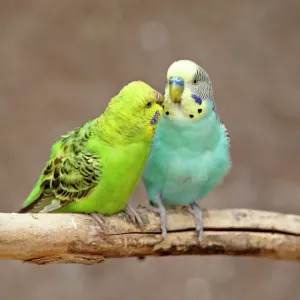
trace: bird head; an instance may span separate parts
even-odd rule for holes
[[[181,60],[173,63],[169,68],[167,72],[167,81],[165,91],[164,113],[167,118],[173,119],[180,118],[198,120],[206,117],[214,110],[213,93],[211,81],[206,71],[201,67],[195,63],[189,60]]]
[[[105,114],[113,123],[116,130],[128,143],[147,141],[151,141],[154,135],[163,110],[162,105],[164,98],[163,96],[147,84],[141,81],[133,81],[127,85],[120,91],[118,95],[113,98],[106,109]]]

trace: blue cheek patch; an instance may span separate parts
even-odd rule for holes
[[[151,125],[153,125],[157,124],[158,120],[158,119],[160,115],[159,111],[156,111],[153,117],[150,122]]]
[[[194,94],[191,95],[193,99],[194,99],[197,104],[202,104],[202,99],[198,96]]]

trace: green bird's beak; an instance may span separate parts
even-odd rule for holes
[[[164,100],[164,96],[155,90],[154,91],[155,96],[156,100],[156,103],[161,106],[163,105]]]
[[[172,77],[169,81],[169,95],[172,101],[176,103],[180,103],[181,102],[181,98],[184,88],[184,81],[182,78],[176,77]]]

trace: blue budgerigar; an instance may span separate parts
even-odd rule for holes
[[[162,222],[162,237],[165,238],[167,234],[167,221],[165,207],[180,206],[186,206],[195,218],[196,229],[199,235],[199,242],[203,237],[202,211],[195,201],[202,198],[218,184],[222,182],[224,177],[229,171],[231,167],[230,148],[230,139],[226,129],[215,109],[212,84],[206,71],[194,62],[187,60],[181,60],[173,63],[168,70],[165,91],[164,113],[158,126],[152,145],[150,154],[143,173],[143,180],[151,205],[144,205],[149,209],[159,214]]]

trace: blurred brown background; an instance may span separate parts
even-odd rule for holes
[[[50,1],[0,0],[0,7],[0,164],[1,199],[0,211],[6,212],[17,211],[33,186],[48,156],[51,144],[65,132],[102,113],[110,98],[126,83],[140,78],[162,92],[168,66],[175,60],[184,59],[195,60],[207,70],[213,82],[217,107],[232,137],[233,170],[223,184],[202,201],[202,206],[208,208],[253,208],[300,214],[300,117],[300,62],[300,1],[294,1],[190,0],[180,1],[162,0],[142,1],[134,0],[112,1],[80,0]],[[41,267],[24,265],[19,262],[1,262],[0,282],[0,299],[74,299],[132,300],[145,299],[261,300],[299,299],[300,290],[300,267],[298,263],[246,258],[216,257],[171,257],[167,258],[149,258],[142,262],[132,259],[107,260],[104,264],[90,267],[71,265],[47,266]],[[141,183],[131,199],[136,205],[147,197]]]

